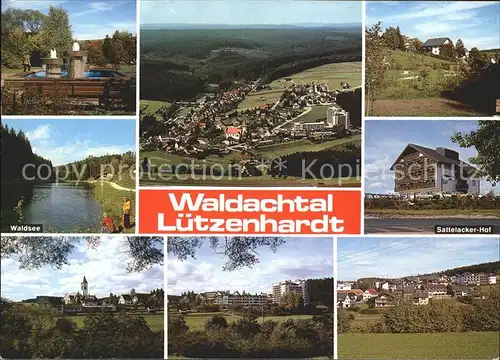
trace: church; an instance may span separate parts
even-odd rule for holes
[[[63,301],[65,305],[81,305],[85,307],[89,307],[98,306],[98,300],[96,296],[88,294],[88,283],[84,275],[81,285],[80,289],[81,293],[80,292],[74,293],[68,293],[64,296]]]

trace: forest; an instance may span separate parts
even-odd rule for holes
[[[2,157],[1,166],[2,175],[1,176],[2,183],[9,182],[27,180],[37,176],[37,169],[41,170],[38,175],[39,179],[46,179],[46,181],[50,181],[54,179],[54,175],[52,172],[53,166],[50,160],[44,158],[34,153],[28,138],[22,130],[17,131],[13,128],[9,128],[7,125],[1,124],[1,153]],[[33,167],[27,167],[23,175],[23,170],[26,164],[33,164]]]
[[[302,28],[288,29],[202,29],[179,29],[141,30],[141,99],[170,101],[191,99],[204,92],[208,83],[218,83],[222,89],[229,89],[235,81],[251,81],[259,78],[265,83],[310,68],[330,63],[353,61],[362,61],[361,28]]]
[[[1,316],[0,327],[0,353],[7,358],[64,358],[163,358],[164,348],[164,331],[153,332],[143,317],[123,313],[119,315],[104,313],[86,317],[83,327],[79,328],[75,323],[67,318],[61,318],[40,309],[23,304],[13,303],[1,298],[0,303]]]
[[[324,357],[333,358],[333,315],[315,316],[311,319],[287,320],[283,322],[278,322],[270,320],[259,324],[253,316],[241,318],[233,323],[229,324],[224,316],[215,315],[207,320],[202,330],[190,330],[182,315],[170,315],[168,319],[168,354],[192,358],[301,358]]]

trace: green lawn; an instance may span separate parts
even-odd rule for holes
[[[285,89],[285,87],[274,90],[269,90],[252,93],[248,94],[242,102],[238,106],[238,110],[242,111],[244,110],[251,109],[268,104],[272,104],[279,100]]]
[[[208,312],[204,313],[191,313],[184,316],[185,321],[190,330],[198,330],[203,328],[206,321],[215,315],[223,315],[226,319],[228,323],[232,323],[241,318],[242,317],[230,314],[218,313],[213,313]],[[289,315],[285,316],[265,316],[264,321],[270,321],[283,322],[289,319],[311,319],[313,315]],[[262,316],[257,319],[259,323],[263,322]]]
[[[466,332],[464,333],[431,333],[409,334],[338,334],[338,358],[361,359],[477,359],[490,359],[500,357],[500,332]]]
[[[296,119],[297,120],[293,122],[318,122],[324,120],[326,121],[327,113],[327,109],[333,106],[331,105],[315,105],[317,106],[312,106],[310,111]],[[290,123],[289,126],[293,126],[293,123]]]
[[[161,108],[165,106],[167,107],[170,106],[170,103],[165,101],[149,100],[140,100],[140,105],[141,109],[143,108],[146,114],[149,115],[153,115]],[[158,116],[156,116],[157,118],[158,120]]]
[[[139,314],[139,316],[145,319],[149,326],[153,331],[159,331],[164,329],[164,318],[163,314]],[[76,323],[79,328],[83,327],[86,316],[84,315],[80,315],[78,316],[67,316],[65,317],[69,319]]]

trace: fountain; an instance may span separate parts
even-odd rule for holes
[[[57,54],[56,49],[51,49],[50,52],[50,57],[46,58],[42,58],[42,64],[43,64],[46,71],[46,77],[49,78],[60,78],[61,76],[61,71],[63,62],[62,58],[57,57]]]
[[[80,45],[76,40],[73,44],[71,51],[68,51],[69,57],[69,69],[68,78],[74,78],[79,79],[84,77],[85,69],[86,58],[88,54],[88,51],[80,50]]]

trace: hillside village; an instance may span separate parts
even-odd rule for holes
[[[102,311],[113,312],[121,311],[130,309],[145,308],[148,313],[154,313],[163,309],[164,289],[154,289],[149,293],[137,293],[133,288],[130,293],[118,295],[111,293],[108,297],[100,298],[93,294],[89,293],[89,286],[85,276],[80,285],[80,291],[76,292],[68,293],[63,296],[38,296],[34,299],[23,300],[23,303],[33,303],[40,307],[51,308],[58,310],[63,313],[71,313],[73,314],[98,312]]]
[[[401,301],[410,301],[415,305],[428,305],[430,300],[437,300],[466,297],[475,298],[482,298],[482,294],[479,290],[480,286],[497,284],[497,278],[496,274],[479,272],[480,273],[465,272],[459,275],[449,276],[445,274],[428,275],[393,279],[380,279],[376,278],[364,279],[359,279],[355,282],[342,281],[337,283],[337,306],[340,308],[349,308],[366,303],[369,307],[378,308],[384,308],[394,306]]]
[[[308,139],[315,142],[321,142],[360,133],[360,121],[351,121],[348,111],[343,110],[336,102],[338,93],[351,90],[348,83],[342,81],[338,90],[331,90],[327,84],[293,84],[286,88],[279,99],[272,104],[264,95],[259,99],[265,104],[249,109],[237,109],[245,98],[262,89],[266,89],[266,85],[262,85],[257,81],[251,84],[240,85],[229,91],[219,92],[217,84],[213,84],[208,90],[212,92],[206,94],[195,102],[186,102],[174,103],[167,109],[159,109],[164,119],[159,121],[162,125],[157,125],[157,121],[152,115],[149,119],[142,118],[140,149],[144,151],[163,150],[170,154],[195,157],[201,159],[211,155],[223,156],[233,151],[243,153],[259,147],[301,139]],[[301,121],[301,117],[307,114],[316,106],[325,107],[324,114],[314,121]],[[183,106],[189,106],[190,110],[182,115]],[[242,157],[244,162],[252,161],[247,157]]]

